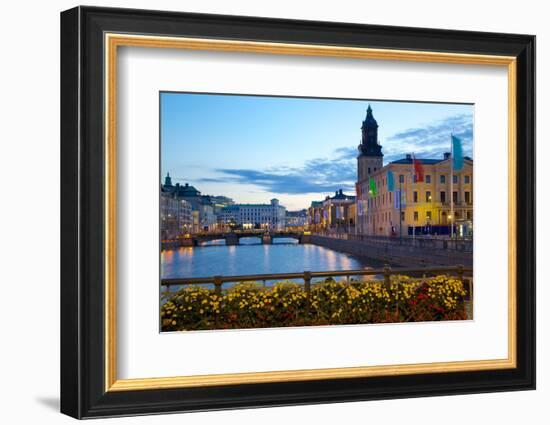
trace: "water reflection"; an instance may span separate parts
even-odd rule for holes
[[[174,250],[166,250],[161,252],[161,278],[196,277],[208,277],[216,275],[237,275],[287,273],[309,271],[345,270],[361,269],[371,266],[377,268],[378,264],[367,264],[362,260],[356,257],[311,244],[299,244],[295,239],[276,239],[273,244],[262,244],[260,238],[242,238],[240,246],[227,246],[223,243],[213,241],[199,247],[187,247]]]

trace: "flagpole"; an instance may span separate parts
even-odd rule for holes
[[[453,177],[454,171],[453,167],[454,157],[452,137],[452,132],[451,134],[451,147],[450,170],[450,194],[451,220],[450,218],[451,224],[451,239],[455,238],[454,237],[454,217],[455,219],[454,212],[454,189],[453,185],[454,181],[454,175]]]
[[[412,159],[413,157],[412,164],[412,174],[411,179],[412,177],[411,191],[411,195],[414,199],[415,183],[416,173],[415,166],[415,162],[416,160],[413,152]],[[414,215],[414,211],[413,212],[413,239],[413,244],[414,246],[415,236],[415,228]],[[414,200],[413,198],[413,202],[414,204]],[[413,209],[414,210],[414,206]]]
[[[403,237],[403,221],[401,218],[402,211],[401,207],[401,203],[403,199],[403,189],[401,181],[401,177],[399,177],[399,243],[401,244]]]

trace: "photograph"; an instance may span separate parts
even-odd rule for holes
[[[473,320],[473,245],[474,217],[473,133],[475,104],[418,102],[409,100],[349,99],[182,92],[160,92],[160,173],[159,180],[160,332],[447,321]]]
[[[61,413],[78,419],[202,412],[219,421],[220,410],[290,407],[321,411],[328,424],[354,415],[354,402],[370,402],[354,416],[387,420],[387,406],[424,403],[438,420],[451,411],[461,424],[486,403],[514,422],[528,411],[534,419],[544,395],[538,390],[515,396],[511,391],[535,390],[537,377],[536,210],[536,46],[545,19],[517,19],[522,10],[499,8],[499,20],[489,19],[493,10],[457,8],[457,13],[421,14],[407,2],[378,16],[372,7],[341,8],[328,13],[296,3],[277,14],[257,16],[258,9],[188,7],[187,11],[78,6],[65,10],[51,28],[52,49],[41,48],[21,57],[29,70],[59,53],[60,67],[43,67],[58,83],[39,85],[47,91],[60,87],[60,109],[45,108],[44,125],[29,126],[27,113],[9,140],[21,140],[21,130],[57,128],[61,149],[48,149],[62,167],[43,155],[28,155],[27,143],[10,143],[26,152],[13,156],[14,176],[46,166],[61,187],[60,220],[55,221],[56,209],[44,209],[60,227],[60,262],[37,256],[60,273],[60,290],[31,298],[57,313],[50,327],[56,335],[39,332],[24,351],[32,354],[44,339],[61,342],[48,358],[25,362],[24,378],[30,365],[56,364],[34,374],[39,388],[50,382],[55,393],[40,394],[44,405],[56,393]],[[21,224],[37,221],[23,200],[9,224],[21,246],[9,249],[19,255],[32,238],[21,238]],[[408,408],[396,409],[397,421],[415,421]],[[256,416],[243,411],[236,418],[258,422]],[[21,84],[12,84],[16,98],[21,101]],[[339,403],[338,412],[330,416],[328,403]],[[29,411],[25,400],[13,412]],[[51,104],[51,92],[37,98]],[[11,188],[28,199],[20,184]],[[20,326],[10,326],[20,341]],[[526,409],[511,409],[529,399]],[[166,421],[180,420],[178,415],[165,415]],[[504,396],[519,403],[502,403]]]

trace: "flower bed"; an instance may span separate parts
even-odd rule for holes
[[[254,282],[239,283],[217,295],[214,290],[198,286],[189,286],[171,295],[161,307],[162,331],[202,330],[327,325],[456,320],[466,319],[465,306],[466,292],[461,281],[450,276],[440,276],[418,280],[405,276],[392,276],[389,284],[379,281],[352,281],[348,284],[344,281],[337,282],[330,280],[312,285],[309,297],[302,285],[290,282],[280,282],[268,288]]]

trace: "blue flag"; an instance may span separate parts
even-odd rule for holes
[[[453,169],[457,171],[462,170],[464,163],[464,159],[462,145],[462,141],[457,137],[451,134],[452,142],[452,151]]]
[[[393,173],[392,171],[388,171],[387,174],[387,178],[388,190],[389,192],[393,192],[394,190],[394,178]]]

